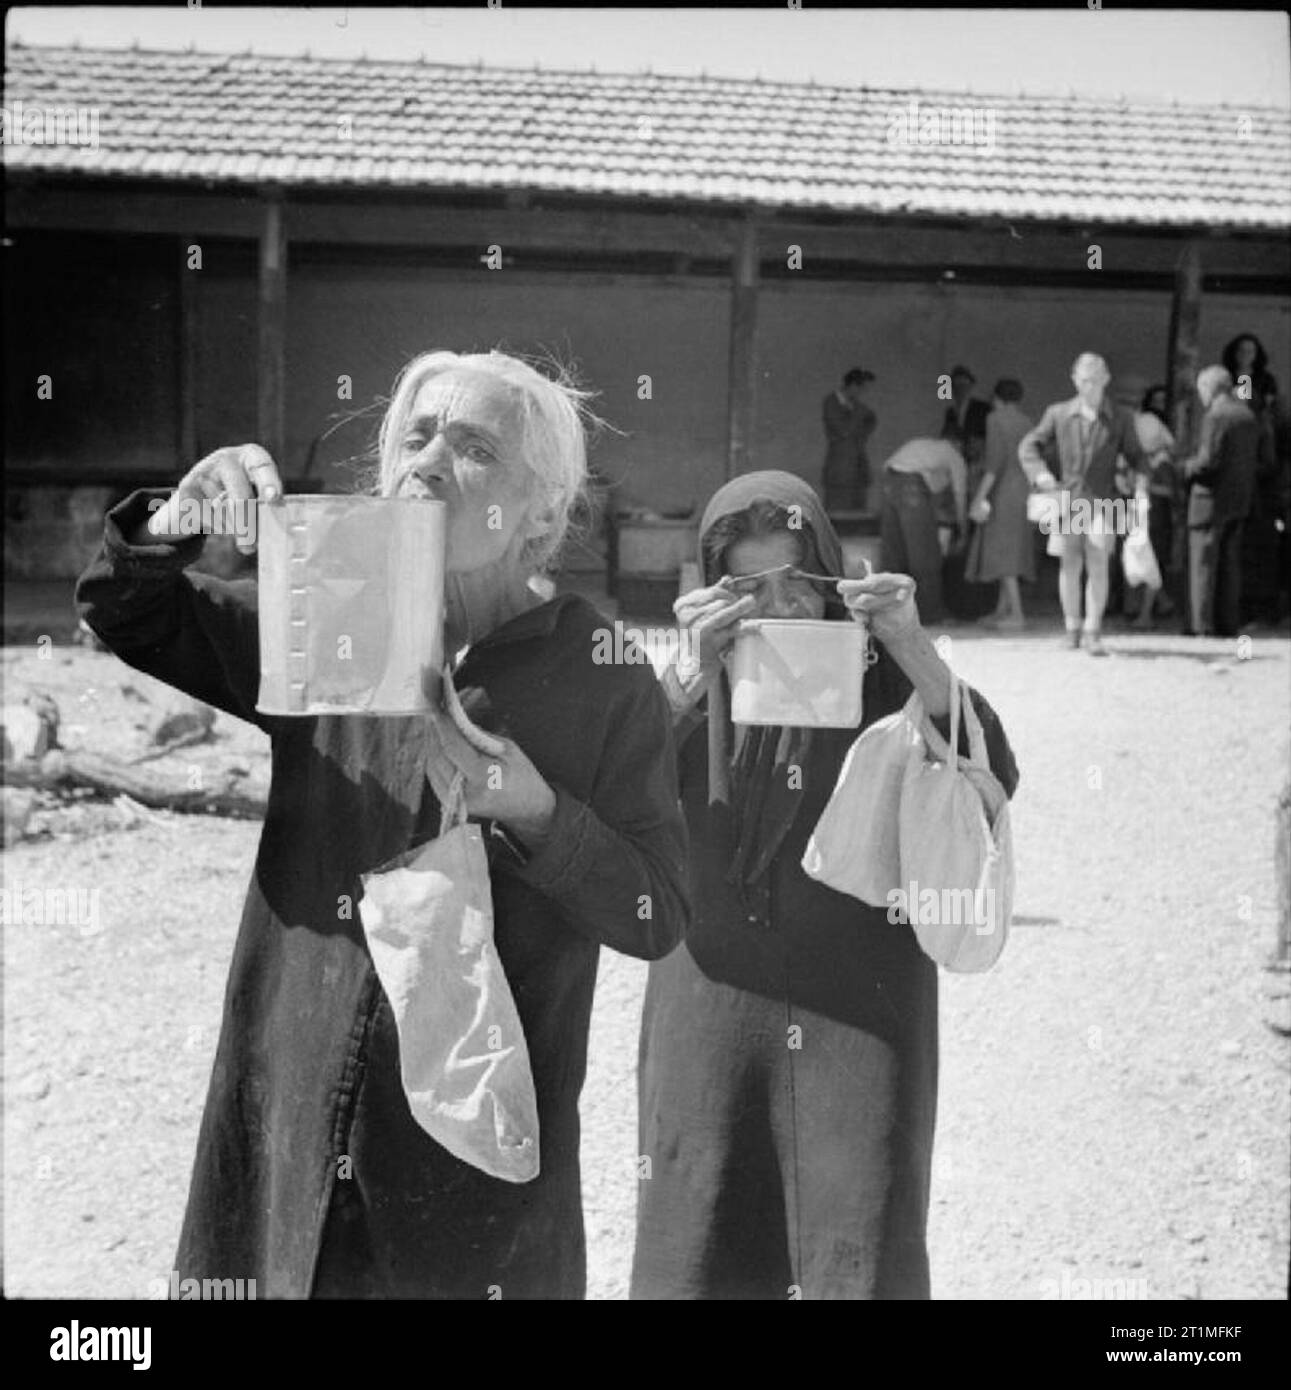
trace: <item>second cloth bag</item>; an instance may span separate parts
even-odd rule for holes
[[[496,1178],[523,1184],[539,1173],[539,1134],[537,1104],[526,1040],[494,942],[491,885],[480,828],[466,822],[459,779],[443,811],[440,836],[364,877],[360,915],[376,972],[390,1002],[398,1032],[402,1087],[419,1126],[454,1156]]]
[[[1007,938],[1015,887],[1008,795],[992,772],[980,722],[960,681],[952,675],[949,744],[931,722],[917,693],[896,713],[876,722],[858,737],[847,755],[832,795],[809,840],[801,863],[805,873],[832,888],[892,912],[901,906],[924,954],[951,972],[975,973],[989,969],[999,957]],[[950,754],[958,745],[961,713],[971,753],[967,758]]]

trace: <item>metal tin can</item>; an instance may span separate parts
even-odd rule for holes
[[[855,728],[861,722],[863,677],[866,664],[866,627],[860,622],[794,619],[749,619],[739,622],[731,656],[731,718],[736,724]]]
[[[257,710],[270,715],[355,714],[405,716],[430,711],[437,703],[443,662],[444,576],[446,545],[446,505],[435,500],[324,495],[293,495],[258,506],[259,629],[261,676]]]

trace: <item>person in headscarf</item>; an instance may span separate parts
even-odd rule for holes
[[[937,1083],[937,973],[909,926],[888,921],[887,911],[826,887],[801,870],[803,851],[859,730],[898,710],[916,687],[938,726],[948,735],[950,676],[919,621],[911,576],[879,573],[838,583],[774,568],[789,564],[814,577],[843,575],[842,546],[812,488],[792,474],[768,470],[741,476],[717,491],[701,519],[700,558],[704,586],[678,599],[677,616],[687,640],[661,678],[674,710],[680,793],[690,837],[691,920],[679,948],[650,967],[642,1018],[639,1100],[640,1183],[631,1297],[640,1299],[929,1298],[926,1229]],[[879,646],[865,677],[863,719],[856,729],[732,726],[722,656],[741,616],[864,619]],[[1018,773],[1005,734],[989,704],[972,692],[995,772],[1011,796]]]

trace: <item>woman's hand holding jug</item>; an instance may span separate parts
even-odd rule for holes
[[[181,480],[171,497],[156,507],[145,526],[129,541],[138,545],[187,539],[196,534],[222,533],[236,535],[239,550],[250,554],[255,548],[255,527],[238,525],[238,510],[249,511],[258,500],[271,501],[285,492],[277,466],[267,451],[255,443],[219,448],[194,465]]]

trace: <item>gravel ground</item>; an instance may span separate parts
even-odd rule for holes
[[[1267,969],[1275,934],[1274,803],[1288,767],[1288,642],[1258,637],[1239,653],[1234,642],[1112,635],[1107,662],[1059,649],[1052,630],[1003,639],[952,628],[950,660],[991,699],[1009,731],[1023,776],[1013,812],[1018,872],[1015,930],[1000,965],[984,978],[943,978],[940,1106],[930,1238],[936,1298],[1116,1297],[1277,1299],[1287,1295],[1289,1175],[1288,974]],[[51,802],[35,816],[36,835],[5,854],[5,883],[98,890],[99,927],[7,925],[4,938],[4,1292],[10,1296],[148,1297],[149,1281],[169,1276],[220,1015],[224,979],[259,827],[248,823],[154,813],[92,801],[57,807]],[[633,1241],[636,1033],[645,965],[603,952],[582,1110],[590,1298],[624,1298]],[[59,700],[66,744],[122,754],[141,751],[157,687],[104,654],[68,647],[41,661],[29,647],[2,653],[7,700],[36,685]],[[185,749],[158,765],[175,769],[238,757],[254,780],[264,776],[265,740],[258,732],[221,714],[215,744]]]

